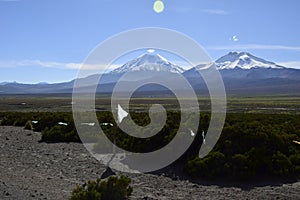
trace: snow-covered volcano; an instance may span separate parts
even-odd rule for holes
[[[281,69],[285,68],[283,67],[278,65],[273,62],[267,61],[265,60],[252,55],[250,53],[244,52],[231,52],[215,61],[217,65],[219,70],[228,69],[232,69],[239,68],[244,69],[263,68]]]
[[[219,70],[223,80],[227,94],[244,94],[248,95],[253,94],[277,94],[293,94],[300,95],[300,70],[281,66],[274,63],[252,55],[246,52],[231,52],[215,61],[215,65]],[[128,85],[137,82],[142,85],[145,81],[155,83],[163,80],[175,85],[174,88],[185,90],[177,81],[181,73],[186,78],[194,89],[203,93],[207,92],[206,84],[199,73],[199,71],[207,74],[213,65],[199,65],[185,71],[180,67],[170,62],[158,54],[145,54],[130,61],[109,73],[102,74],[100,82],[98,81],[99,75],[95,74],[81,79],[83,92],[89,91],[88,85],[98,84],[97,93],[111,94],[116,84],[120,83],[126,90]],[[71,81],[54,84],[32,84],[10,83],[0,83],[0,94],[40,94],[47,93],[51,94],[58,93],[72,93],[75,79]],[[166,95],[165,88],[159,87],[150,84],[138,91],[151,96],[153,92]]]
[[[185,70],[177,65],[173,64],[159,54],[145,54],[135,59],[112,71],[111,73],[118,73],[135,72],[139,71],[144,72],[166,72],[177,73],[181,73]]]

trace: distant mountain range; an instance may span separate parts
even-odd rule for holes
[[[215,65],[222,75],[227,94],[262,95],[283,94],[300,95],[300,70],[277,65],[277,64],[252,55],[246,52],[231,52],[215,61]],[[143,83],[146,79],[154,82],[159,79],[168,79],[172,84],[176,85],[176,78],[178,74],[182,74],[190,83],[197,93],[204,94],[208,92],[205,84],[202,78],[197,71],[200,70],[209,70],[210,65],[199,65],[185,71],[183,68],[170,62],[166,59],[158,54],[145,54],[137,58],[126,63],[120,67],[108,73],[102,75],[97,88],[97,93],[111,93],[115,85],[125,73],[127,78],[122,80],[122,84],[127,84],[132,81]],[[43,94],[72,93],[73,89],[74,79],[73,81],[53,84],[42,83],[36,84],[24,84],[15,82],[9,83],[6,82],[0,83],[0,94]],[[144,92],[145,96],[154,93],[164,93],[166,89],[156,85],[148,85],[139,89],[139,92]],[[79,80],[86,85],[81,91],[85,91],[89,85],[97,84],[98,75],[92,75]],[[176,89],[181,89],[179,84]]]

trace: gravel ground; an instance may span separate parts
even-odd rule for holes
[[[92,157],[81,144],[69,143],[51,144],[39,143],[40,137],[40,133],[29,131],[19,127],[0,127],[0,145],[1,149],[0,156],[0,199],[51,199],[55,200],[64,199],[68,199],[72,190],[76,184],[81,184],[87,180],[94,180],[101,175],[105,167]],[[148,174],[129,174],[133,181],[132,185],[134,189],[132,199],[218,199],[300,199],[300,183],[286,184],[275,186],[254,187],[248,190],[244,190],[238,187],[222,187],[215,185],[200,185],[192,183],[188,181],[174,180],[167,177]]]

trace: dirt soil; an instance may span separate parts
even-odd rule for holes
[[[61,143],[55,144],[39,143],[41,134],[18,127],[6,127],[0,126],[0,199],[51,199],[56,200],[69,198],[72,190],[76,184],[81,184],[88,180],[94,180],[101,175],[105,167],[89,154],[82,144],[72,143]],[[164,199],[168,200],[173,199],[228,199],[300,199],[300,183],[284,184],[273,186],[254,187],[246,190],[239,187],[223,187],[216,185],[203,185],[197,184],[184,180],[173,180],[167,177],[148,174],[126,174],[132,178],[132,185],[134,189],[131,199]]]

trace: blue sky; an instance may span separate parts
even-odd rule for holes
[[[98,44],[109,37],[123,31],[136,28],[149,27],[159,27],[173,29],[191,37],[204,47],[212,58],[216,59],[230,51],[246,51],[263,58],[290,67],[300,68],[300,1],[296,0],[279,1],[257,0],[246,1],[230,0],[163,0],[165,7],[164,12],[158,14],[153,11],[152,7],[155,0],[79,0],[75,1],[67,0],[0,0],[0,82],[9,81],[15,81],[27,83],[68,81],[76,77],[78,69],[91,50]]]

